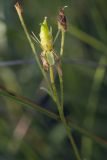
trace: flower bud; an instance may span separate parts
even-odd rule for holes
[[[45,18],[42,24],[41,23],[40,34],[40,38],[41,46],[44,52],[45,50],[45,52],[53,50],[53,40],[52,35],[48,27],[47,20],[46,16]]]
[[[64,12],[64,8],[68,7],[66,6],[64,6],[64,7],[60,9],[58,17],[58,26],[59,30],[64,31],[64,33],[67,29],[67,22]]]
[[[15,7],[17,11],[18,15],[22,14],[23,10],[22,6],[17,2],[15,5]]]

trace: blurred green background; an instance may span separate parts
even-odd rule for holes
[[[39,32],[40,24],[46,15],[48,18],[49,25],[52,26],[54,37],[57,31],[57,14],[59,9],[65,5],[69,7],[65,10],[68,23],[68,30],[66,34],[63,63],[64,87],[64,101],[65,115],[69,116],[74,124],[78,125],[81,128],[83,128],[92,133],[91,137],[96,135],[104,139],[101,144],[99,144],[87,137],[80,130],[79,132],[73,128],[71,130],[82,158],[82,160],[107,160],[107,96],[107,76],[106,72],[107,62],[107,49],[106,45],[107,41],[107,0],[56,0],[52,1],[48,0],[45,1],[41,0],[20,0],[21,3],[24,9],[24,17],[29,31],[34,31],[39,38]],[[0,160],[71,160],[75,160],[75,156],[72,150],[62,124],[45,116],[45,115],[38,113],[35,109],[31,109],[18,104],[12,100],[2,96],[0,96]],[[57,113],[57,109],[53,102],[49,97],[39,90],[40,84],[42,81],[42,75],[36,63],[27,63],[29,59],[34,59],[31,49],[21,26],[16,12],[14,6],[16,2],[15,0],[0,0],[0,85],[4,86],[9,90],[13,91],[13,92],[26,97],[46,108]],[[60,46],[59,37],[55,45],[55,49],[58,53]],[[36,44],[38,55],[39,56],[41,51],[40,49]],[[19,60],[24,63],[17,65],[15,60]],[[9,65],[7,61],[12,61],[16,65]]]

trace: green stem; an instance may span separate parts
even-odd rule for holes
[[[61,75],[58,69],[59,80],[60,84],[61,96],[61,106],[58,106],[59,113],[61,120],[62,121],[64,125],[69,139],[74,151],[75,155],[77,159],[77,160],[81,160],[78,150],[76,146],[75,142],[71,133],[71,131],[68,125],[64,115],[63,104],[64,99],[63,90],[63,80],[62,73]],[[61,31],[61,44],[60,55],[62,58],[64,48],[64,44],[65,32],[63,31]],[[61,64],[61,59],[60,61],[60,66]]]
[[[64,42],[65,32],[63,31],[61,31],[61,43],[60,56],[64,55],[63,54],[64,46]]]
[[[71,133],[71,131],[69,127],[65,118],[63,110],[61,105],[60,104],[58,97],[56,88],[54,78],[54,73],[53,68],[54,67],[50,66],[50,78],[53,91],[54,98],[56,102],[56,106],[57,105],[60,117],[61,120],[65,128],[69,139],[74,151],[75,155],[77,159],[77,160],[81,160],[78,150],[76,146],[75,142]]]
[[[61,107],[63,111],[64,98],[63,89],[63,76],[62,78],[63,74],[62,76],[58,70],[58,72],[59,79],[60,85],[61,97]]]
[[[57,68],[58,72],[59,80],[60,84],[61,96],[61,106],[63,111],[63,103],[64,99],[63,90],[63,77],[62,76],[64,75],[60,74],[60,73],[58,69]],[[64,48],[64,44],[65,32],[63,31],[61,31],[61,44],[60,55],[62,58]],[[61,66],[61,59],[59,63],[60,63]]]
[[[55,44],[56,41],[59,35],[60,31],[59,28],[54,39],[53,45],[54,44]]]
[[[20,7],[18,3],[16,3],[15,7],[17,12],[22,26],[27,38],[33,53],[34,53],[35,59],[42,73],[44,78],[45,78],[45,82],[46,81],[52,97],[53,99],[52,91],[49,81],[46,75],[45,71],[44,71],[42,66],[37,55],[36,49],[35,48],[34,43],[33,43],[27,28],[22,15]]]
[[[61,120],[62,121],[64,125],[69,139],[74,151],[75,155],[77,159],[77,160],[81,160],[78,149],[77,148],[76,144],[73,137],[71,133],[71,129],[69,127],[65,118],[64,113],[62,110],[63,109],[59,110],[59,112]]]
[[[61,106],[63,111],[63,108],[64,96],[63,93],[63,77],[62,76],[64,75],[60,74],[59,69],[58,71],[59,80],[60,84],[61,96]],[[64,45],[65,32],[63,31],[61,31],[61,43],[60,56],[62,56],[63,55]],[[61,59],[59,63],[60,63],[61,66]]]
[[[54,67],[50,66],[50,79],[52,87],[54,98],[55,102],[59,104],[57,105],[60,105],[59,102],[57,94],[56,89],[54,82],[54,77],[53,68]]]

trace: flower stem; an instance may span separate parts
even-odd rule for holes
[[[53,45],[54,44],[55,44],[56,41],[59,35],[60,31],[59,28],[54,39]]]
[[[58,72],[59,79],[60,85],[61,97],[61,107],[63,111],[63,108],[64,98],[63,89],[63,77],[61,76],[64,76],[60,74],[58,70]]]
[[[79,152],[76,145],[72,135],[71,132],[71,131],[68,125],[64,115],[64,111],[63,104],[64,100],[63,87],[63,76],[59,71],[61,70],[57,69],[59,78],[60,85],[61,95],[61,104],[62,105],[58,106],[59,113],[61,120],[62,121],[64,125],[69,139],[74,151],[75,155],[77,159],[77,160],[81,160],[79,153]],[[63,31],[61,31],[61,44],[60,55],[62,58],[64,48],[64,44],[65,32]],[[61,59],[59,63],[60,67],[61,65]]]
[[[61,43],[60,56],[64,55],[63,54],[64,46],[64,44],[65,32],[63,31],[61,31]]]
[[[50,66],[50,78],[53,91],[53,93],[56,104],[57,105],[60,117],[61,120],[65,128],[69,139],[74,151],[75,155],[77,159],[77,160],[81,160],[79,153],[74,140],[72,136],[71,131],[69,127],[65,118],[63,110],[61,105],[59,101],[59,98],[58,97],[56,88],[54,79],[54,75],[53,66]]]
[[[18,2],[17,2],[15,6],[17,12],[22,26],[27,38],[33,53],[34,53],[35,59],[40,69],[47,84],[51,94],[51,95],[53,99],[52,90],[52,89],[50,85],[49,81],[43,68],[41,64],[37,55],[36,49],[35,48],[34,43],[33,43],[27,28],[23,18],[22,11],[22,9]]]

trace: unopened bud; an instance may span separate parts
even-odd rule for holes
[[[15,5],[16,10],[19,15],[23,12],[23,9],[21,5],[17,2]]]
[[[41,46],[44,52],[45,50],[46,52],[49,51],[53,50],[53,40],[52,35],[49,29],[47,22],[47,17],[45,17],[45,18],[42,24],[41,23],[40,34],[40,38]]]
[[[67,22],[66,17],[64,11],[64,9],[68,6],[64,6],[64,7],[60,9],[58,17],[58,26],[59,30],[64,31],[68,30],[67,29]]]

